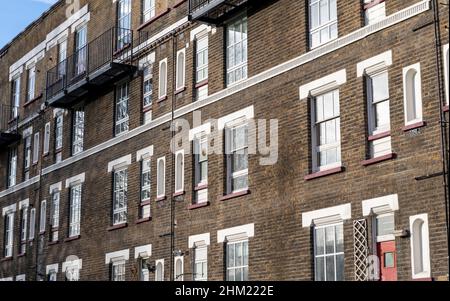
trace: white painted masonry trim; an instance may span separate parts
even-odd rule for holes
[[[247,239],[253,237],[254,237],[254,224],[246,224],[248,225],[244,225],[217,231],[217,241],[218,243],[222,243],[226,241],[231,241],[243,239]]]
[[[148,147],[141,150],[137,151],[136,156],[136,161],[139,162],[146,158],[151,157],[153,156],[154,152],[154,146],[152,145]]]
[[[131,164],[132,159],[132,155],[130,154],[112,161],[108,163],[108,173],[112,172],[113,171],[127,166]]]
[[[357,76],[358,78],[364,75],[364,74],[368,74],[369,75],[381,70],[386,69],[393,64],[392,55],[392,50],[387,51],[380,54],[365,60],[357,64]]]
[[[15,277],[15,281],[26,281],[26,275],[24,274],[20,274],[22,275],[18,275]]]
[[[366,200],[362,202],[363,216],[368,216],[372,214],[376,214],[376,215],[393,212],[399,210],[398,196],[399,195],[395,194],[385,196]]]
[[[80,184],[85,182],[85,173],[83,173],[78,175],[77,175],[66,180],[65,187],[68,188],[72,186]]]
[[[247,120],[254,118],[254,106],[252,105],[250,106],[245,108],[218,119],[218,127],[219,131],[224,129],[227,124],[228,123],[240,118],[244,118]]]
[[[344,84],[347,80],[346,69],[343,69],[336,72],[303,85],[299,89],[300,96],[300,100],[306,99],[310,96],[316,96],[335,89]]]
[[[13,204],[3,208],[2,210],[2,214],[3,218],[6,214],[12,213],[15,213],[17,210],[17,205],[15,204]]]
[[[74,267],[81,270],[82,268],[82,259],[78,259],[71,261],[67,261],[62,264],[62,271],[65,272],[67,268],[72,267]]]
[[[302,216],[302,227],[306,228],[307,227],[311,227],[312,225],[317,226],[333,223],[341,222],[351,218],[351,203],[341,205],[303,213]]]
[[[19,202],[19,207],[18,205],[19,210],[26,208],[30,207],[29,206],[29,199],[24,199],[26,200],[23,200]]]
[[[128,261],[129,259],[129,249],[127,249],[123,250],[109,253],[108,252],[105,256],[105,264],[109,264],[116,261],[123,260]]]
[[[150,243],[149,245],[141,246],[135,248],[134,253],[134,257],[135,259],[140,258],[147,258],[152,256],[152,246]]]
[[[193,141],[199,134],[209,135],[211,132],[211,123],[209,122],[206,123],[193,129],[192,128],[189,132],[189,141]]]
[[[50,271],[55,271],[57,274],[59,270],[59,264],[57,263],[55,264],[47,265],[46,268],[46,275],[48,275]]]
[[[199,245],[203,246],[207,245],[206,246],[210,245],[210,233],[203,233],[205,234],[201,234],[190,236],[189,235],[188,242],[188,248],[193,248],[199,246]]]
[[[420,215],[410,216],[409,220],[410,222],[410,231],[411,237],[410,241],[411,251],[411,264],[412,278],[416,279],[431,278],[430,250],[429,245],[429,237],[428,214],[418,214]],[[414,238],[417,238],[417,233],[415,233],[414,224],[417,220],[421,220],[423,223],[423,230],[418,237],[422,239],[419,245],[422,249],[423,254],[421,254],[423,259],[422,266],[422,272],[417,272],[415,266],[415,262],[417,254],[415,254],[415,248],[414,244],[417,243]]]
[[[414,17],[430,9],[430,0],[425,0],[414,4],[373,24],[368,25],[349,34],[328,43],[302,55],[262,72],[243,81],[238,84],[220,91],[207,97],[203,100],[191,103],[176,110],[174,118],[178,118],[197,110],[219,101],[222,99],[284,73],[303,65],[332,52],[363,39],[370,35]],[[167,113],[156,119],[146,124],[129,131],[125,134],[108,140],[82,152],[65,160],[43,169],[42,176],[63,168],[137,136],[161,125],[171,120],[171,113]],[[135,48],[134,53],[145,48],[174,29],[185,25],[188,21],[188,17],[184,18],[161,32]],[[24,182],[0,193],[0,198],[29,186],[39,181],[39,176],[34,178],[34,182],[29,181]],[[38,116],[37,114],[27,122],[34,120]]]
[[[194,41],[197,35],[205,33],[205,34],[210,32],[212,28],[212,27],[205,24],[202,24],[198,26],[191,30],[190,35],[190,40],[191,42]]]
[[[58,190],[56,191],[61,191],[62,189],[62,182],[57,182],[59,183],[56,183],[52,185],[50,185],[49,190],[49,192],[50,194],[54,192],[52,191]]]

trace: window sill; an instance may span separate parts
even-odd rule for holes
[[[169,12],[170,12],[170,8],[167,9],[167,10],[163,12],[158,15],[155,16],[149,20],[138,27],[137,30],[139,31],[146,27],[157,20],[158,19],[163,16]]]
[[[4,262],[13,261],[13,257],[11,255],[10,257],[6,257],[0,260],[0,262]]]
[[[128,43],[126,44],[121,48],[114,52],[113,55],[114,57],[120,54],[126,50],[131,47],[131,43]]]
[[[165,196],[160,196],[162,197],[157,197],[156,202],[160,202],[165,201],[167,197]]]
[[[175,192],[173,195],[173,197],[176,197],[185,195],[185,191],[181,191],[179,192]]]
[[[47,153],[43,153],[42,156],[44,158],[49,156],[50,154],[48,151]]]
[[[46,234],[46,231],[42,231],[41,233],[40,231],[38,235],[41,236]]]
[[[52,241],[47,244],[50,246],[51,246],[55,245],[59,243],[58,239],[57,241]]]
[[[382,156],[366,160],[361,163],[363,166],[367,166],[375,164],[381,162],[393,159],[395,159],[396,155],[395,153],[392,153]]]
[[[433,278],[429,277],[424,277],[426,278],[413,278],[412,281],[433,281]]]
[[[17,117],[10,119],[8,122],[8,124],[11,124],[15,122],[18,122],[19,117]]]
[[[140,204],[141,207],[149,205],[151,205],[151,201],[149,200],[145,200],[144,202],[143,200]]]
[[[194,191],[198,191],[203,190],[208,188],[208,184],[202,184],[204,185],[199,185],[194,187]]]
[[[387,137],[388,137],[392,134],[391,133],[390,131],[385,131],[387,132],[384,132],[374,135],[368,137],[368,141],[372,141],[380,139]]]
[[[208,79],[204,80],[200,82],[196,83],[195,88],[197,88],[197,89],[202,87],[208,85]]]
[[[376,0],[368,4],[364,5],[364,9],[366,10],[375,6],[379,4],[380,4],[386,0]]]
[[[220,197],[219,198],[218,200],[220,201],[224,201],[236,198],[243,196],[248,195],[250,194],[250,190],[247,189],[247,190],[242,191],[228,194]]]
[[[150,217],[146,218],[138,219],[136,222],[136,224],[142,224],[148,222],[149,222],[153,219]]]
[[[179,1],[172,6],[172,8],[175,8],[179,6],[185,2],[187,0],[181,0]]]
[[[128,227],[128,223],[122,223],[124,224],[115,225],[108,228],[107,231],[113,231],[121,229]]]
[[[43,94],[41,93],[32,99],[28,101],[23,104],[23,107],[26,107],[30,105],[41,98],[42,98]]]
[[[168,100],[166,99],[168,98],[166,94],[165,96],[163,96],[158,99],[158,103],[162,102],[166,100]]]
[[[210,204],[210,202],[206,202],[204,203],[196,204],[192,204],[187,207],[188,210],[193,210],[201,208],[208,207]]]
[[[333,168],[326,170],[321,171],[310,174],[304,177],[304,180],[307,181],[322,177],[339,173],[343,172],[346,169],[342,166],[334,168]]]
[[[426,126],[426,122],[422,121],[421,122],[417,122],[406,126],[401,129],[405,132],[416,129]]]
[[[176,95],[181,93],[185,91],[186,89],[185,85],[184,87],[177,89],[174,94]]]
[[[26,256],[26,253],[22,253],[24,254],[18,254],[17,257],[20,258],[21,258]]]
[[[449,112],[449,105],[447,105],[443,107],[443,111],[445,112]]]
[[[147,105],[149,106],[143,107],[142,111],[145,113],[151,111],[152,109],[152,105]]]
[[[77,240],[78,240],[82,237],[80,235],[76,235],[78,236],[69,237],[64,240],[64,242],[71,242]]]

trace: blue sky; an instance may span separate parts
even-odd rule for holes
[[[38,17],[53,4],[57,0],[2,0],[2,8],[0,11],[0,49]]]

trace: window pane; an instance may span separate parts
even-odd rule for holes
[[[323,281],[325,280],[324,269],[324,257],[316,257],[315,264],[315,280],[318,281]]]
[[[335,279],[335,260],[334,256],[327,256],[326,259],[326,280],[329,281],[334,281]]]
[[[395,229],[395,222],[394,215],[390,215],[377,217],[376,221],[377,227],[377,235],[379,236],[393,234],[393,233]]]
[[[336,256],[336,280],[339,281],[343,281],[344,279],[344,254],[341,254]]]
[[[325,248],[324,241],[324,228],[320,228],[315,230],[315,239],[316,255],[322,255],[325,253],[324,246]]]

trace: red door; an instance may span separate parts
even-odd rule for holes
[[[380,260],[380,281],[397,281],[397,271],[396,254],[395,241],[387,241],[385,242],[381,242],[377,244],[378,248],[378,253]]]

